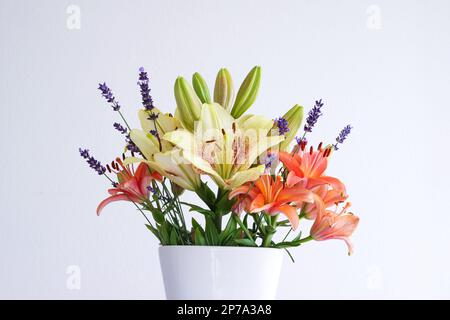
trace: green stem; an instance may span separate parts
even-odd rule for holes
[[[287,238],[292,230],[292,229],[291,227],[283,239],[282,242],[284,242]]]
[[[248,229],[244,226],[243,222],[240,220],[239,216],[233,213],[231,213],[237,222],[244,232],[248,238],[254,242],[254,240]]]
[[[301,243],[305,243],[309,241],[313,240],[315,239],[311,236],[307,236],[309,237],[306,237],[302,239],[299,240],[300,245]]]
[[[131,128],[125,119],[123,115],[120,110],[118,112],[125,124],[131,133]]]
[[[270,232],[269,232],[265,237],[262,244],[263,247],[270,247],[271,245],[272,238],[275,233],[275,231],[274,231]],[[270,218],[271,223],[270,224],[274,230],[275,230],[277,221],[278,215],[271,217]]]

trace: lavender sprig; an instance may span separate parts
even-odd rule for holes
[[[86,162],[89,164],[90,168],[94,169],[99,175],[101,175],[105,174],[106,170],[106,168],[99,162],[101,161],[96,160],[94,157],[90,156],[89,151],[90,150],[86,149],[79,148],[80,156],[87,160]]]
[[[276,125],[277,125],[278,130],[280,135],[284,135],[290,131],[289,125],[287,120],[282,117],[278,118],[277,118],[274,120]]]
[[[130,135],[128,133],[126,136],[126,149],[130,151],[132,153],[137,153],[142,155],[142,154],[139,149],[136,145],[131,139]]]
[[[157,130],[152,129],[152,130],[149,131],[150,134],[157,138],[159,138],[159,134]]]
[[[148,119],[153,121],[154,125],[154,129],[149,132],[158,139],[159,147],[160,151],[162,151],[162,145],[160,137],[157,128],[156,120],[158,119],[158,114],[153,111],[154,107],[152,98],[150,94],[149,81],[148,75],[144,68],[140,66],[139,71],[139,77],[138,84],[140,88],[140,92],[142,97],[142,103],[145,109],[150,112]]]
[[[98,88],[101,92],[102,96],[105,98],[108,103],[110,103],[113,110],[118,112],[122,119],[125,123],[128,129],[131,130],[131,129],[120,110],[121,107],[116,99],[113,94],[111,90],[106,84],[105,81],[103,84],[99,82],[99,86]]]
[[[102,83],[99,83],[99,87],[98,88],[101,92],[102,96],[105,98],[108,103],[110,103],[114,111],[119,111],[121,107],[116,99],[113,94],[111,90],[106,84],[105,81],[102,85]]]
[[[346,139],[347,137],[350,133],[352,129],[351,125],[347,125],[341,130],[339,134],[336,138],[336,144],[333,145],[333,146],[335,150],[339,150],[338,145],[338,144],[342,144]]]
[[[277,155],[274,153],[268,153],[262,160],[262,164],[264,164],[266,170],[272,167],[273,162],[277,160]]]
[[[320,100],[316,100],[315,103],[314,107],[309,111],[305,126],[304,127],[304,131],[307,132],[312,132],[312,129],[316,123],[318,119],[322,114],[321,108],[324,105],[321,98]]]
[[[113,127],[122,134],[127,134],[127,130],[128,132],[127,128],[123,127],[120,123],[115,123],[114,122]]]
[[[146,110],[151,111],[154,109],[153,100],[150,94],[149,81],[149,79],[147,73],[142,66],[139,69],[139,78],[138,85],[139,85],[142,98],[142,103],[143,105]]]
[[[303,143],[306,145],[307,143],[307,139],[304,137],[300,137],[296,136],[295,139],[297,144],[300,145]]]

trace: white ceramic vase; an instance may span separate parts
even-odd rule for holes
[[[271,248],[231,247],[199,246],[162,246],[158,249],[167,299],[200,299],[204,300],[223,299],[237,300],[242,299],[275,299],[284,255],[284,250]]]

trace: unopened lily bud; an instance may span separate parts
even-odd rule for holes
[[[285,151],[289,148],[290,143],[292,142],[296,135],[301,125],[303,118],[303,107],[299,105],[294,105],[282,118],[286,120],[288,124],[289,130],[285,135],[285,140],[280,143],[280,150]]]
[[[233,103],[234,97],[234,87],[232,79],[230,74],[226,68],[221,68],[218,73],[216,79],[214,91],[214,101],[222,106],[225,110],[230,111]]]
[[[211,103],[210,93],[207,85],[205,80],[204,79],[199,73],[195,73],[192,78],[192,81],[193,87],[198,97],[202,103]]]
[[[247,111],[254,102],[257,96],[260,84],[261,74],[261,67],[255,66],[248,74],[241,85],[237,94],[235,102],[231,111],[231,115],[235,118],[238,118]]]
[[[176,114],[182,124],[184,128],[192,132],[194,129],[194,123],[198,120],[200,116],[202,103],[201,102],[194,90],[186,80],[182,77],[178,77],[175,82],[174,90],[177,107]]]
[[[172,193],[177,196],[179,196],[183,194],[185,189],[174,183],[172,183],[171,186]]]

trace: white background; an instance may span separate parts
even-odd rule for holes
[[[117,116],[100,97],[97,87],[98,81],[105,81],[112,87],[128,119],[136,126],[140,95],[136,84],[138,67],[144,66],[149,73],[155,104],[164,110],[174,111],[173,83],[178,74],[190,78],[193,72],[200,71],[212,87],[215,74],[220,67],[228,67],[237,84],[255,64],[263,67],[261,92],[251,111],[273,118],[282,114],[295,103],[303,104],[308,111],[315,99],[324,98],[324,115],[311,137],[313,143],[332,140],[344,125],[352,123],[355,130],[333,158],[328,174],[340,176],[347,184],[355,213],[362,218],[354,237],[355,255],[347,257],[344,242],[334,241],[309,243],[292,251],[297,261],[295,265],[285,258],[278,297],[288,299],[333,298],[450,298],[450,280],[448,186],[450,61],[450,3],[446,1],[75,1],[0,1],[0,106],[1,110],[0,251],[0,298],[137,298],[162,299],[164,294],[157,253],[157,242],[144,226],[142,217],[127,203],[116,203],[106,208],[100,218],[95,215],[96,204],[106,196],[107,183],[90,170],[78,154],[78,146],[88,147],[101,161],[111,161],[122,145],[122,137],[111,127]],[[80,29],[67,28],[67,8],[72,3],[80,8]],[[81,273],[80,290],[67,288],[68,270],[77,265]]]

